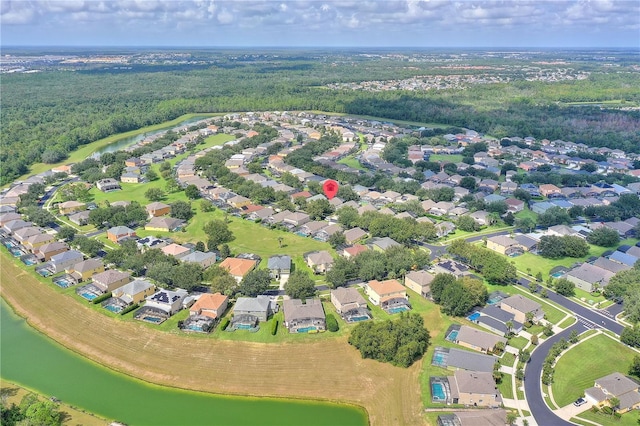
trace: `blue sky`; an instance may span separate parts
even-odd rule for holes
[[[539,0],[476,1],[420,0],[202,0],[183,1],[127,0],[120,1],[0,0],[0,32],[2,45],[117,46],[258,46],[473,47],[640,47],[640,0],[581,0],[561,1]]]

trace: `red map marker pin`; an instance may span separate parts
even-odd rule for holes
[[[328,199],[332,199],[337,194],[339,185],[337,184],[339,183],[334,180],[330,180],[330,179],[325,181],[323,185],[323,189],[324,193]]]

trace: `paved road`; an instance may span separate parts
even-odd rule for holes
[[[547,292],[549,300],[553,301],[575,314],[579,321],[591,328],[600,327],[611,331],[619,335],[622,331],[624,327],[615,321],[615,315],[613,315],[607,310],[596,310],[588,308],[552,291],[547,289]],[[527,288],[528,280],[520,280],[519,283]],[[618,309],[622,310],[621,305],[615,305],[621,307]],[[614,311],[619,308],[613,308]]]
[[[530,360],[526,367],[525,371],[524,390],[530,410],[538,425],[542,426],[551,425],[556,426],[573,424],[560,418],[547,406],[542,395],[541,382],[541,377],[543,362],[552,345],[563,338],[568,341],[570,333],[575,329],[579,334],[586,330],[585,326],[580,323],[576,323],[562,332],[548,338],[541,343],[532,353]]]

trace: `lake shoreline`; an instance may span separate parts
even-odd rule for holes
[[[59,302],[64,301],[64,307],[76,305],[74,311],[80,311],[89,317],[99,317],[98,322],[102,323],[103,328],[116,329],[111,332],[117,332],[121,328],[127,328],[144,329],[144,333],[149,335],[149,344],[159,334],[164,334],[167,340],[177,340],[182,344],[189,340],[198,345],[201,340],[197,339],[190,339],[168,333],[157,332],[135,324],[127,323],[114,323],[110,321],[104,321],[105,317],[77,303],[77,301],[55,292],[28,275],[27,271],[15,272],[20,269],[3,253],[4,260],[3,273],[7,270],[8,263],[14,271],[13,276],[22,282],[18,287],[4,285],[1,294],[11,308],[31,326],[41,334],[50,338],[79,356],[88,359],[104,368],[112,369],[127,376],[150,383],[173,388],[226,396],[226,397],[241,396],[260,399],[271,398],[278,400],[295,400],[303,402],[311,400],[342,405],[363,411],[369,419],[370,424],[389,424],[383,418],[388,417],[375,411],[390,411],[374,404],[365,402],[370,399],[352,389],[345,391],[329,389],[322,389],[322,392],[316,392],[303,385],[291,390],[289,384],[296,379],[279,377],[280,383],[269,385],[262,379],[256,388],[239,384],[243,379],[224,371],[227,376],[231,376],[228,381],[220,380],[212,387],[211,382],[204,386],[202,378],[197,379],[188,375],[180,376],[181,385],[175,387],[176,381],[160,375],[151,368],[147,370],[131,366],[126,356],[113,357],[102,353],[98,345],[88,345],[83,339],[75,339],[64,330],[60,330],[50,321],[45,321],[46,314],[36,309],[26,308],[25,303],[44,299]],[[267,357],[272,353],[287,354],[302,349],[313,354],[317,357],[327,342],[314,343],[262,344],[254,344],[246,342],[236,342],[221,341],[215,342],[216,346],[232,348],[237,352],[243,354],[245,358],[251,358],[251,352]],[[392,370],[402,376],[404,384],[415,389],[416,401],[415,410],[403,405],[409,402],[405,400],[398,408],[400,412],[404,411],[405,415],[392,414],[398,421],[398,417],[405,418],[406,411],[420,413],[419,394],[417,379],[419,369],[413,368],[408,371]],[[333,376],[329,371],[334,362],[324,363],[317,360],[307,360],[305,355],[302,370],[308,370],[307,363],[318,364],[314,372],[321,379],[326,375]],[[337,339],[329,345],[329,350],[334,350],[337,345],[340,352],[353,350],[344,342],[336,342],[343,339]],[[368,360],[361,360],[357,353],[357,362],[385,370],[394,368]],[[396,376],[388,371],[378,373],[376,379],[389,385],[389,375]],[[375,386],[366,393],[378,394],[382,389],[386,394],[385,384],[381,382],[381,386]],[[353,369],[349,366],[351,360],[346,360],[341,354],[340,359],[344,359],[347,366],[340,377],[346,381],[347,372]],[[399,422],[403,424],[415,424],[422,423],[419,415],[416,419],[412,413],[413,420]],[[297,364],[301,361],[297,360],[286,368],[293,370],[300,368]],[[81,327],[70,327],[76,330],[72,335],[82,336]],[[34,287],[28,283],[34,284],[40,297],[34,298]],[[268,375],[273,375],[259,368],[257,369]],[[398,393],[406,393],[407,387],[400,392],[401,386]],[[252,392],[247,392],[247,388],[254,388]],[[161,361],[154,359],[153,365]],[[343,399],[344,394],[352,397]],[[29,294],[28,301],[23,297]],[[40,306],[47,303],[35,303]],[[36,312],[41,315],[35,315],[31,312]],[[361,375],[361,371],[353,376]],[[405,381],[413,376],[413,380]],[[21,295],[19,290],[25,290]],[[394,383],[394,389],[399,384]],[[356,355],[352,351],[349,355]],[[325,368],[325,364],[332,364]],[[234,370],[233,365],[229,370]],[[350,388],[351,383],[345,388]],[[163,358],[159,356],[151,358]],[[287,385],[283,386],[285,381]]]

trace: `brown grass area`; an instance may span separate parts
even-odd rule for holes
[[[319,399],[355,404],[366,408],[372,425],[415,425],[424,424],[419,384],[420,362],[407,369],[400,368],[370,360],[361,359],[360,354],[346,342],[346,336],[315,343],[296,343],[266,344],[200,339],[152,330],[140,324],[111,319],[80,304],[70,297],[56,292],[16,266],[2,253],[1,272],[2,283],[1,296],[33,326],[68,348],[113,369],[143,380],[163,385],[223,394]],[[163,365],[172,364],[172,375],[167,375]]]

